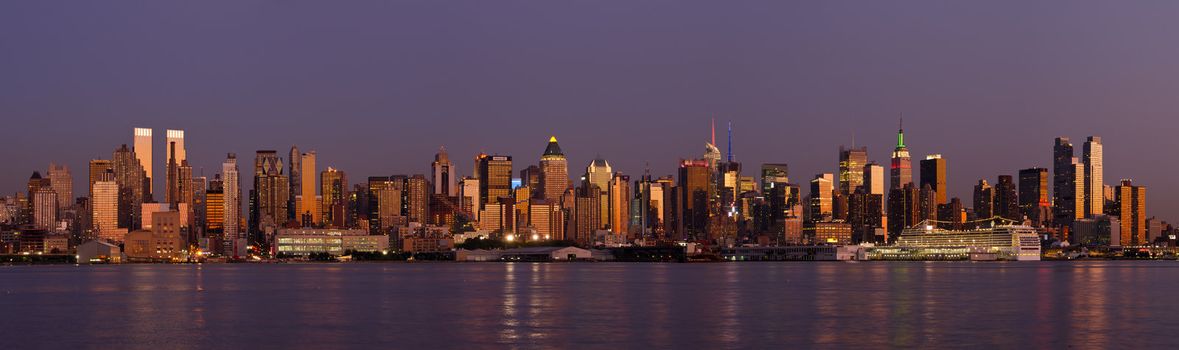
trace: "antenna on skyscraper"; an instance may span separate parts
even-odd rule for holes
[[[716,145],[715,138],[715,118],[713,118],[712,117],[710,127],[711,143],[714,147]]]

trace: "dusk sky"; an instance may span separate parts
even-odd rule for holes
[[[446,146],[462,175],[470,175],[473,156],[481,151],[514,156],[516,171],[538,161],[550,134],[558,138],[576,177],[597,153],[623,173],[640,175],[649,161],[654,175],[673,174],[677,159],[700,157],[712,117],[724,152],[724,123],[733,121],[735,158],[745,164],[745,175],[756,175],[759,163],[789,163],[792,182],[805,183],[817,173],[836,171],[839,144],[868,146],[871,160],[885,164],[895,142],[898,115],[904,114],[907,141],[915,161],[934,152],[947,157],[950,194],[969,203],[974,182],[1034,166],[1050,168],[1053,137],[1071,136],[1078,153],[1088,134],[1104,138],[1106,184],[1128,177],[1148,188],[1148,214],[1171,220],[1179,206],[1179,164],[1173,158],[1179,128],[1179,2],[1169,1],[526,1],[0,1],[0,114],[5,132],[0,140],[0,192],[22,192],[29,175],[53,162],[68,164],[74,175],[76,196],[84,196],[87,160],[109,157],[119,144],[132,144],[132,127],[156,129],[156,198],[161,199],[165,128],[185,129],[189,160],[211,178],[228,151],[238,153],[244,189],[250,188],[254,150],[275,149],[284,155],[291,145],[319,152],[319,165],[344,169],[352,184],[374,175],[427,173],[437,147]]]

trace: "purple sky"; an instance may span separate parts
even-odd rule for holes
[[[2,120],[0,191],[21,191],[29,174],[53,161],[69,164],[83,195],[87,159],[108,157],[119,144],[130,143],[132,126],[156,128],[157,173],[163,175],[163,128],[185,128],[190,162],[211,177],[228,151],[240,154],[246,188],[255,149],[317,149],[321,165],[344,169],[353,182],[373,174],[428,173],[434,151],[445,144],[463,174],[471,173],[471,158],[479,151],[514,155],[518,169],[539,159],[549,135],[557,135],[576,175],[598,153],[620,171],[638,175],[649,160],[655,174],[671,174],[678,158],[700,156],[711,116],[734,124],[736,158],[751,170],[763,162],[789,162],[793,181],[803,183],[816,173],[834,171],[839,144],[868,145],[871,159],[886,164],[900,112],[906,116],[907,141],[915,159],[937,152],[948,158],[950,194],[968,200],[975,181],[1033,166],[1050,167],[1052,137],[1070,136],[1079,150],[1085,135],[1103,136],[1107,184],[1128,177],[1149,188],[1149,213],[1168,219],[1179,206],[1179,187],[1172,179],[1179,167],[1170,157],[1177,144],[1179,97],[1178,1],[1045,1],[762,1],[213,1],[191,2],[151,1],[0,1],[0,113]]]

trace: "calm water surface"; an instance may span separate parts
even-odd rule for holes
[[[1179,326],[1179,262],[1094,262],[1076,263],[1004,263],[934,262],[658,264],[591,263],[414,263],[369,264],[37,266],[0,267],[0,349],[53,348],[113,348],[200,349],[241,348],[638,348],[876,348],[949,347],[972,348],[1176,348],[1179,344],[1172,332]]]

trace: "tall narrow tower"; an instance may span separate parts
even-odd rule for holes
[[[154,193],[152,183],[154,178],[152,145],[152,129],[148,128],[134,128],[134,136],[133,151],[140,164],[143,168],[146,176],[144,180],[144,194],[146,198],[151,198]]]
[[[447,153],[444,147],[440,147],[439,152],[435,155],[435,159],[432,165],[433,194],[438,194],[450,197],[457,196],[458,192],[456,175],[454,169],[454,163],[450,161]]]
[[[569,185],[567,160],[557,142],[557,138],[551,137],[541,158],[539,166],[541,170],[540,183],[543,198],[555,202],[559,201]]]
[[[901,119],[899,129],[897,135],[897,144],[892,154],[890,170],[890,181],[891,179],[890,189],[901,189],[904,185],[912,183],[912,177],[911,160],[909,152],[904,142],[903,119]]]
[[[1083,147],[1084,177],[1085,200],[1084,205],[1084,212],[1086,217],[1104,214],[1104,204],[1105,200],[1104,195],[1103,168],[1103,145],[1100,137],[1094,136],[1089,136]]]

